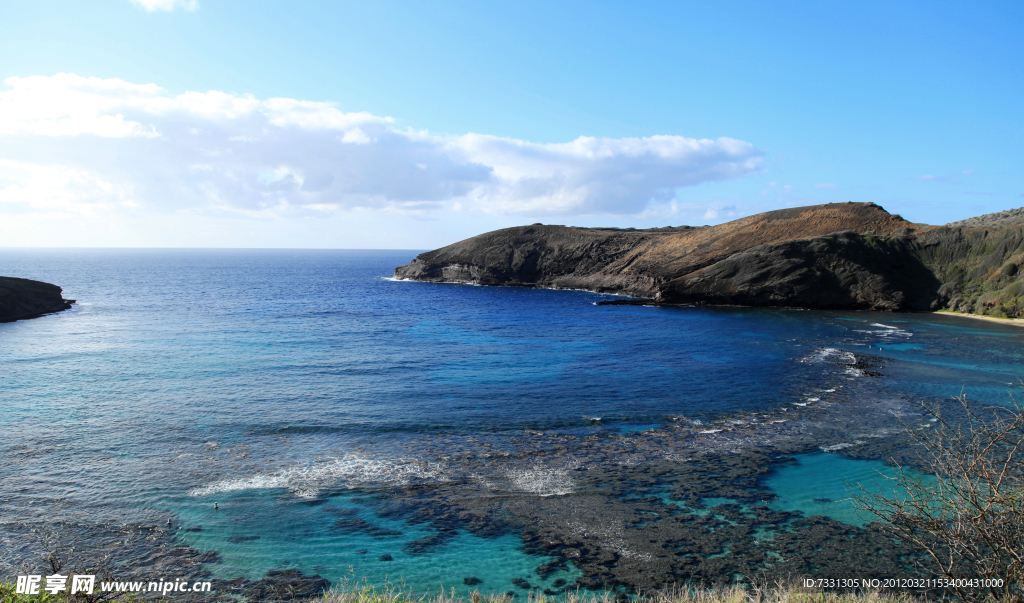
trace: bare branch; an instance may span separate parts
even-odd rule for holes
[[[920,452],[933,477],[909,470],[894,462],[897,471],[892,480],[906,495],[888,497],[856,485],[854,499],[859,508],[877,517],[892,533],[917,547],[930,558],[941,575],[951,579],[976,578],[1002,580],[1002,586],[983,589],[956,588],[958,596],[966,601],[996,600],[1024,602],[1024,592],[1020,583],[1024,574],[1024,463],[1019,459],[1024,442],[1024,411],[1014,400],[1012,408],[990,408],[992,419],[983,418],[962,393],[957,399],[963,409],[963,419],[951,420],[936,409],[924,407],[926,414],[931,416],[932,427],[912,427],[899,420]]]

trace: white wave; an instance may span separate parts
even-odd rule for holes
[[[884,337],[912,337],[913,333],[895,326],[887,325],[880,323],[871,323],[871,326],[878,327],[885,330],[854,330],[854,332],[862,333]]]
[[[416,480],[446,481],[441,466],[414,459],[370,459],[352,455],[347,455],[342,458],[314,465],[292,467],[270,474],[259,474],[247,477],[222,480],[191,490],[188,495],[194,497],[241,490],[282,488],[301,498],[314,498],[325,489],[339,486],[349,488],[370,485],[404,485]]]
[[[544,497],[570,494],[574,492],[576,485],[567,470],[551,468],[534,467],[529,469],[507,471],[507,475],[514,489],[518,491]]]
[[[724,430],[721,429],[706,429],[708,430],[703,430],[697,433],[706,434],[711,434],[718,433]]]
[[[420,282],[436,284],[460,285],[479,286],[483,286],[477,281],[453,281],[449,280],[443,281],[424,281],[408,278],[386,277],[381,275],[380,279],[395,282],[403,282],[418,283]]]
[[[864,371],[853,366],[857,363],[857,357],[853,352],[832,348],[821,348],[814,353],[800,359],[799,362],[805,362],[822,363],[827,362],[847,367],[844,374],[854,377],[861,377],[865,375]],[[835,391],[834,389],[824,391],[829,392]],[[876,331],[873,333],[881,333]]]
[[[820,348],[813,353],[800,359],[801,363],[808,363],[838,362],[844,364],[853,364],[856,360],[855,355],[851,352],[834,348]]]
[[[653,561],[654,557],[649,553],[638,552],[620,545],[618,542],[611,542],[607,543],[601,543],[601,544],[613,549],[622,557],[627,558],[632,558],[647,562]],[[618,541],[622,543],[626,541]]]
[[[851,443],[841,443],[833,445],[827,446],[819,446],[820,450],[827,453],[841,450],[849,448],[855,446],[864,444],[865,442],[861,440],[856,440]]]
[[[533,286],[530,288],[559,291],[571,291],[589,293],[594,295],[607,296],[642,299],[628,293],[618,293],[602,291],[596,291],[580,288],[574,288],[551,286]],[[457,285],[484,286],[478,281],[419,281],[415,279],[391,277],[382,276],[381,279],[396,282],[427,282],[435,284],[450,284]],[[523,288],[516,285],[487,285],[494,287],[506,287]],[[643,307],[656,307],[652,305]],[[597,301],[592,303],[597,306]]]

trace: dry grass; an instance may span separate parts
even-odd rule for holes
[[[926,599],[899,592],[887,593],[868,591],[856,593],[807,589],[795,584],[776,584],[771,586],[753,587],[731,586],[708,588],[673,588],[639,596],[634,603],[885,603],[894,602],[915,603]],[[517,598],[506,595],[486,595],[475,591],[468,597],[457,596],[453,591],[422,595],[417,595],[407,590],[390,585],[383,587],[336,587],[325,593],[323,597],[309,602],[332,603],[619,603],[623,600],[610,593],[600,594],[578,592],[552,596],[536,593],[529,593]]]

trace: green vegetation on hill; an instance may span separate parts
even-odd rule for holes
[[[943,301],[942,307],[948,310],[1004,318],[1017,318],[1024,315],[1024,227],[1009,228],[940,228],[924,234],[920,237],[919,256],[943,283],[938,291]]]

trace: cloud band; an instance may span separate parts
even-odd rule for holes
[[[265,99],[216,91],[172,94],[156,85],[60,74],[6,79],[8,89],[0,94],[0,207],[13,203],[36,209],[130,208],[134,211],[224,211],[276,216],[363,208],[421,212],[436,210],[448,203],[496,214],[631,215],[644,211],[651,202],[668,202],[677,188],[748,175],[758,170],[762,153],[749,143],[728,138],[696,139],[668,135],[617,139],[582,137],[567,143],[537,143],[480,134],[444,136],[397,127],[393,119],[364,112],[344,112],[330,103],[281,98]]]

